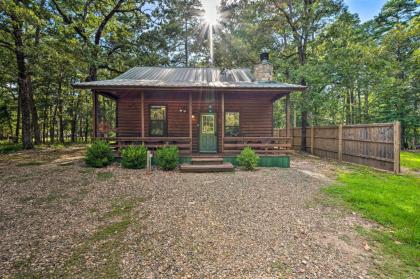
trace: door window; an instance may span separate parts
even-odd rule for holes
[[[205,134],[214,134],[215,132],[215,120],[214,122],[215,116],[213,115],[202,115],[202,133]]]

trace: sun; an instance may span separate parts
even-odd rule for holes
[[[217,7],[217,5],[219,1],[217,0],[202,0],[202,4],[204,9],[204,13],[203,17],[206,22],[211,25],[216,25],[219,23],[219,19],[220,19]]]

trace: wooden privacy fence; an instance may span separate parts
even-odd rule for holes
[[[306,131],[306,151],[322,158],[329,158],[347,162],[371,166],[380,169],[392,171],[396,173],[400,173],[400,122],[393,123],[368,124],[354,125],[345,125],[317,127],[308,127]],[[293,149],[299,150],[301,143],[301,128],[291,128],[290,131]],[[275,128],[273,134],[274,136],[281,137],[287,136],[286,129],[279,129]]]

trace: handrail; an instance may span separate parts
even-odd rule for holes
[[[113,141],[186,141],[190,142],[191,140],[191,138],[187,137],[97,137],[94,139],[103,139]]]
[[[291,137],[224,137],[224,140],[227,141],[253,141],[270,140],[290,140],[293,138]]]
[[[235,154],[239,153],[242,149],[246,147],[250,147],[254,149],[257,153],[264,154],[278,154],[291,152],[292,148],[292,137],[275,137],[269,136],[271,137],[225,137],[223,141],[224,152],[228,154]]]

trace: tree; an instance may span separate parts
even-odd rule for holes
[[[2,11],[0,14],[0,23],[2,27],[0,34],[1,38],[0,45],[13,53],[16,59],[17,73],[16,81],[17,80],[19,96],[19,104],[22,116],[22,130],[23,148],[28,149],[33,148],[32,135],[32,124],[35,130],[35,135],[39,136],[39,129],[36,108],[34,103],[31,80],[31,74],[28,68],[29,51],[28,46],[28,35],[31,31],[31,28],[41,19],[36,16],[34,7],[39,4],[35,1],[9,1],[0,2],[0,7]],[[40,139],[36,137],[37,142]],[[32,120],[31,118],[32,111]]]

